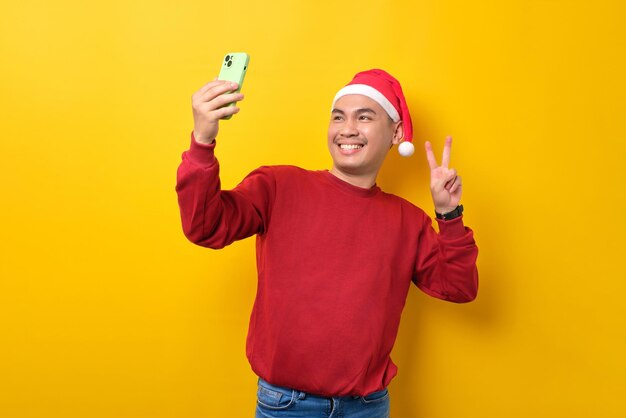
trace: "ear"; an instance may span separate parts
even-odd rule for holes
[[[402,140],[404,136],[403,124],[402,120],[394,123],[395,124],[393,137],[392,140],[392,144],[396,145],[400,143]]]

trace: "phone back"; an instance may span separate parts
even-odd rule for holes
[[[222,66],[218,78],[219,80],[223,80],[235,82],[238,84],[238,88],[234,92],[240,92],[244,78],[246,73],[249,60],[249,55],[244,52],[237,52],[235,53],[227,53],[222,62]],[[234,102],[227,104],[227,106],[235,106]],[[223,118],[224,119],[231,119],[230,115]]]
[[[242,52],[235,53],[229,53],[225,55],[218,78],[220,80],[225,80],[235,82],[239,85],[237,92],[240,90],[245,76],[249,60],[249,54]]]

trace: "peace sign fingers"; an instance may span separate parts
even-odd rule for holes
[[[445,141],[443,154],[442,161],[442,166],[446,168],[449,168],[451,149],[452,138],[451,136],[447,136]]]
[[[441,167],[448,168],[450,161],[451,149],[452,137],[448,136],[445,141],[443,154]],[[426,141],[425,145],[426,155],[430,168],[433,170],[439,167],[430,142]]]
[[[446,213],[453,210],[459,203],[462,192],[461,180],[455,169],[449,167],[450,162],[452,137],[448,136],[445,141],[441,165],[438,164],[430,142],[425,143],[426,156],[431,170],[431,179],[430,184],[431,192],[436,211],[440,213]]]
[[[433,152],[431,143],[427,140],[425,143],[426,156],[431,170],[434,170],[439,167],[435,157]]]

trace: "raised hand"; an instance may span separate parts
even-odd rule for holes
[[[227,93],[237,88],[237,83],[220,80],[213,80],[205,85],[192,96],[192,103],[194,122],[194,138],[199,142],[208,144],[213,142],[217,135],[219,128],[219,120],[224,117],[237,113],[240,109],[236,106],[224,106],[230,103],[243,100],[243,94],[239,93]]]
[[[431,176],[430,187],[435,209],[439,213],[446,213],[455,209],[459,204],[461,198],[462,190],[461,178],[453,168],[449,168],[451,149],[452,137],[448,136],[445,142],[441,166],[439,166],[433,152],[430,142],[425,143],[426,156],[431,170]]]

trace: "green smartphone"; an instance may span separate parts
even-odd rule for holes
[[[235,82],[238,84],[238,88],[234,91],[230,92],[240,92],[245,75],[246,74],[249,61],[249,55],[244,52],[232,52],[226,54],[222,62],[221,70],[218,77],[219,80],[225,80]],[[225,106],[234,106],[236,102],[232,102]],[[221,119],[230,119],[232,115],[229,115]]]

